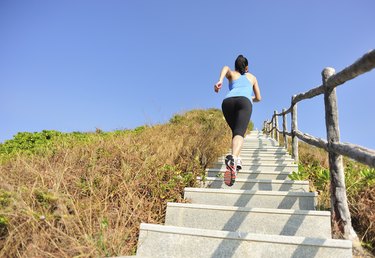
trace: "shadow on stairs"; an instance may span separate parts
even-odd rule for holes
[[[296,181],[288,180],[288,174],[299,169],[282,147],[278,147],[276,141],[265,136],[260,131],[253,131],[246,136],[241,155],[243,167],[237,176],[236,183],[230,188],[223,183],[222,173],[226,170],[221,156],[213,168],[207,169],[207,176],[204,180],[197,178],[201,183],[201,188],[185,188],[184,197],[191,203],[168,203],[167,208],[165,225],[147,224],[143,222],[140,226],[140,232],[136,257],[279,257],[352,257],[352,241],[331,239],[330,211],[315,211],[317,194],[309,191],[308,181]]]

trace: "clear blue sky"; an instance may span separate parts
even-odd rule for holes
[[[88,0],[72,1],[28,0],[0,0],[0,143],[21,131],[31,132],[51,129],[65,132],[78,131],[94,131],[96,127],[108,132],[117,129],[129,129],[146,124],[150,125],[167,122],[174,114],[198,108],[221,108],[221,102],[227,91],[227,81],[224,89],[218,94],[214,93],[213,86],[216,82],[221,68],[225,65],[232,67],[238,54],[243,54],[249,59],[251,72],[257,76],[263,100],[254,106],[252,119],[259,130],[263,121],[271,116],[275,109],[289,108],[291,95],[309,90],[321,84],[321,70],[329,65],[340,71],[375,46],[375,0],[332,1],[323,0],[307,1],[293,0],[275,1],[141,1],[104,1]],[[375,70],[338,88],[339,117],[342,141],[351,142],[375,149],[374,123]],[[325,138],[323,96],[298,104],[299,126],[301,131]]]

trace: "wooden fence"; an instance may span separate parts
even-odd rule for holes
[[[287,135],[292,138],[292,156],[298,164],[298,139],[317,147],[325,149],[328,153],[329,157],[330,177],[332,223],[337,223],[345,238],[353,240],[358,238],[352,228],[350,214],[347,201],[344,170],[342,159],[342,155],[346,156],[371,167],[375,167],[375,151],[355,144],[340,142],[340,138],[338,116],[337,106],[336,87],[354,78],[375,68],[375,50],[371,50],[351,65],[336,74],[334,69],[329,67],[322,70],[322,85],[305,92],[293,96],[291,100],[291,105],[287,110],[283,109],[281,113],[274,112],[271,121],[264,121],[264,129],[267,134],[270,134],[279,141],[279,134],[283,133],[284,143],[284,147],[288,147]],[[297,103],[303,100],[312,98],[324,93],[325,113],[325,117],[327,136],[326,140],[309,135],[298,130],[297,115]],[[291,113],[291,131],[287,132],[287,119],[286,115]],[[282,131],[279,130],[278,121],[278,115],[283,117]]]

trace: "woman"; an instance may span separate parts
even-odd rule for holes
[[[225,159],[226,169],[224,176],[224,181],[226,185],[231,186],[234,184],[237,172],[242,166],[239,156],[243,144],[245,132],[246,132],[252,111],[252,102],[257,102],[261,100],[260,92],[257,80],[255,76],[248,72],[248,60],[240,54],[235,61],[235,71],[233,71],[227,66],[223,67],[220,74],[219,81],[215,84],[214,89],[217,94],[221,88],[225,76],[229,82],[229,92],[224,99],[222,103],[222,111],[228,124],[232,131],[232,155],[227,155]],[[252,92],[254,92],[254,96],[252,96]]]

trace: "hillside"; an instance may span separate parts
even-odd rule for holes
[[[71,257],[78,256],[82,257],[128,255],[135,253],[140,222],[163,224],[166,202],[183,202],[182,194],[184,187],[196,186],[195,177],[203,174],[206,167],[226,151],[230,145],[230,132],[220,110],[195,110],[179,115],[173,116],[167,124],[139,127],[133,130],[120,130],[112,132],[103,132],[99,130],[91,133],[62,133],[54,131],[45,131],[37,133],[19,133],[11,140],[0,145],[0,257]],[[368,249],[373,249],[375,236],[374,220],[375,200],[375,170],[346,159],[346,168],[348,195],[355,228],[359,233]],[[319,209],[329,209],[329,174],[327,168],[326,154],[322,151],[300,142],[300,161],[299,172],[292,175],[292,179],[311,180],[310,189],[319,192]]]
[[[16,257],[26,255],[30,257],[112,256],[119,254],[130,254],[135,251],[138,231],[140,222],[161,223],[164,219],[164,212],[167,200],[181,202],[183,187],[195,185],[195,177],[202,174],[207,165],[227,149],[230,138],[229,131],[220,110],[196,110],[172,117],[168,124],[140,127],[135,129],[105,133],[98,130],[94,133],[61,133],[53,131],[45,131],[37,133],[20,133],[12,140],[0,145],[1,160],[0,171],[0,257]]]
[[[375,219],[375,170],[345,157],[344,158],[345,181],[347,192],[348,202],[352,220],[353,227],[362,242],[362,245],[369,251],[375,254],[375,227],[374,223]],[[311,146],[299,141],[299,150],[300,160],[298,173],[294,173],[289,177],[294,180],[309,180],[310,184],[310,190],[319,192],[318,205],[318,209],[325,210],[330,210],[331,206],[330,201],[330,176],[328,160],[328,155],[324,150]],[[341,238],[339,231],[334,225],[332,234],[334,238]]]

